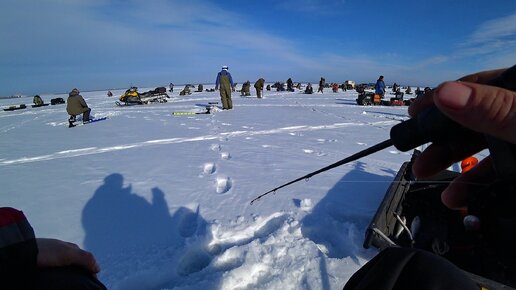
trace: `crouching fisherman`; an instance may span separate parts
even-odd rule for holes
[[[73,127],[73,122],[75,122],[77,115],[81,114],[83,115],[82,119],[83,123],[87,123],[90,119],[90,114],[91,110],[86,103],[84,99],[80,94],[78,89],[74,88],[69,94],[67,101],[67,112],[70,116],[69,121],[71,127]]]

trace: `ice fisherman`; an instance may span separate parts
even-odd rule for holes
[[[259,78],[255,83],[254,86],[256,90],[256,92],[257,98],[262,98],[263,91],[264,87],[265,80],[263,78]]]
[[[80,94],[79,90],[75,87],[69,94],[67,101],[67,109],[66,107],[67,112],[70,116],[69,121],[74,122],[77,115],[81,114],[83,115],[82,119],[84,124],[90,120],[90,114],[91,110],[86,103],[84,99]]]
[[[317,92],[319,92],[323,93],[323,89],[325,85],[325,78],[321,77],[320,81],[319,82],[319,87]]]
[[[382,75],[381,74],[375,85],[375,94],[380,95],[382,98],[385,94],[385,91],[386,87],[384,81],[384,76]]]
[[[219,90],[220,86],[220,95],[224,110],[229,110],[233,108],[231,96],[231,92],[235,90],[233,81],[231,75],[228,70],[228,66],[224,65],[221,70],[217,75],[215,86],[215,90]]]
[[[241,91],[241,96],[250,96],[250,82],[248,79],[247,81],[243,83]]]
[[[22,211],[8,207],[0,207],[0,284],[2,289],[45,289],[62,290],[66,289],[87,290],[106,290],[105,286],[94,275],[99,272],[100,268],[93,254],[81,249],[75,244],[55,239],[41,238],[36,238],[32,227]]]

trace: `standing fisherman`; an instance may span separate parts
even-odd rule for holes
[[[228,110],[233,108],[232,104],[231,93],[234,89],[234,86],[231,74],[228,71],[228,66],[222,66],[222,70],[218,74],[216,80],[215,90],[218,90],[220,84],[220,95],[224,110]]]
[[[264,87],[265,80],[262,77],[255,82],[254,86],[256,90],[257,98],[262,98],[262,94]]]

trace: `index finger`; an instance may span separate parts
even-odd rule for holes
[[[502,69],[501,69],[486,71],[481,72],[465,76],[459,79],[458,81],[462,81],[475,83],[484,84],[488,83],[491,80],[497,77],[507,69],[508,68],[504,68]]]
[[[497,77],[508,68],[502,68],[504,69],[499,69],[479,72],[461,77],[458,81],[472,82],[473,83],[485,84]],[[431,91],[418,98],[415,99],[408,109],[408,112],[411,117],[415,116],[420,112],[434,104],[434,90]]]

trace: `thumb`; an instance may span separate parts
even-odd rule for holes
[[[434,102],[439,109],[449,117],[460,124],[470,129],[481,133],[485,133],[498,138],[516,144],[516,93],[505,89],[486,85],[464,82],[445,82],[436,89],[434,96]]]

